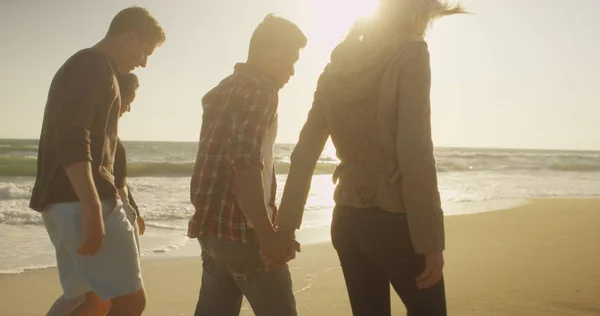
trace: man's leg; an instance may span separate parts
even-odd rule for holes
[[[266,271],[260,256],[258,245],[252,233],[248,232],[249,241],[245,244],[238,242],[232,242],[220,240],[213,238],[208,239],[207,246],[216,262],[226,267],[228,272],[250,304],[256,316],[296,316],[297,314],[290,273],[287,265],[272,271]]]
[[[352,212],[356,212],[355,210],[341,206],[337,206],[334,212],[331,230],[332,242],[337,253],[340,261],[353,313],[354,316],[367,316],[371,315],[384,316],[391,315],[390,288],[389,282],[385,273],[384,269],[372,260],[359,248],[353,235],[355,232],[351,224]]]
[[[137,316],[141,315],[145,309],[146,305],[146,294],[144,288],[134,293],[124,295],[111,299],[111,307],[108,316],[130,316],[128,315]]]
[[[84,297],[84,301],[72,312],[69,314],[57,314],[55,315],[84,316],[106,316],[109,311],[111,307],[111,302],[101,300],[99,296],[93,292],[88,292]]]
[[[87,292],[89,293],[71,299],[67,299],[63,296],[59,297],[52,306],[46,315],[47,316],[106,316],[110,309],[111,305],[111,301],[102,301],[94,292]]]
[[[70,315],[74,311],[82,304],[86,301],[85,295],[81,295],[75,298],[71,299],[66,299],[63,295],[58,298],[51,307],[49,311],[47,312],[46,316],[59,316]]]
[[[292,284],[291,276],[287,263],[273,271],[261,271],[254,275],[237,275],[236,280],[251,306],[255,315],[258,316],[279,315],[284,316],[296,316],[297,314],[295,301]],[[258,251],[256,253],[257,257],[249,260],[261,260]]]
[[[195,311],[194,316],[210,316],[214,315],[231,316],[237,316],[240,314],[243,296],[237,285],[227,269],[225,265],[219,263],[212,257],[207,248],[202,241],[202,263],[203,267],[202,280],[199,296]]]
[[[71,316],[80,315],[80,311],[86,311],[81,315],[96,316],[105,316],[110,306],[110,302],[99,300],[96,295],[92,296],[91,289],[78,269],[69,252],[64,242],[64,237],[69,234],[59,230],[58,226],[51,210],[47,209],[41,214],[46,228],[52,243],[55,248],[59,277],[64,294],[57,299],[46,315],[47,316]],[[68,205],[64,205],[61,207],[52,207],[56,211],[68,213],[74,209]]]
[[[52,216],[59,232],[62,246],[66,249],[78,275],[78,279],[82,279],[89,290],[84,293],[92,291],[103,301],[110,300],[112,305],[109,315],[139,316],[145,308],[145,295],[141,275],[138,252],[133,229],[126,217],[121,206],[109,201],[103,202],[103,213],[105,228],[105,236],[101,250],[93,256],[80,256],[76,251],[82,241],[81,222],[81,203],[68,203],[58,204],[50,208],[49,212]],[[64,295],[69,298],[75,295]]]

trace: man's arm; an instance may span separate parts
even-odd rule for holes
[[[236,188],[236,199],[242,211],[253,226],[259,240],[271,238],[275,232],[272,222],[268,215],[267,208],[264,199],[264,190],[262,180],[262,171],[260,167],[256,166],[251,166],[237,170],[234,179],[234,184]]]
[[[101,203],[94,182],[91,169],[91,165],[89,161],[84,161],[71,164],[65,168],[68,177],[75,192],[83,206],[85,211],[101,213]]]
[[[128,199],[126,179],[127,173],[126,158],[126,154],[124,146],[120,138],[117,138],[116,148],[114,162],[114,173],[113,171],[115,187],[119,190],[119,196],[123,199]]]
[[[109,99],[112,87],[112,71],[104,57],[93,55],[76,56],[66,74],[65,101],[57,112],[55,117],[57,129],[53,137],[54,143],[69,180],[84,209],[83,220],[84,241],[78,250],[80,254],[94,255],[100,248],[104,235],[104,227],[102,219],[102,208],[92,174],[91,165],[91,127],[100,106],[108,106],[112,103]]]
[[[236,129],[231,142],[233,155],[232,166],[234,173],[234,185],[236,189],[236,200],[241,210],[252,225],[256,233],[261,251],[271,259],[272,263],[279,264],[288,260],[291,252],[300,250],[299,244],[289,236],[281,234],[276,232],[268,214],[263,184],[262,173],[263,164],[261,151],[263,138],[276,110],[276,90],[268,86],[257,89],[250,89],[244,92],[243,102],[239,107],[235,107],[237,119],[235,123]]]
[[[276,110],[276,104],[273,104],[276,91],[270,87],[244,88],[239,93],[243,94],[241,104],[237,104],[232,107],[237,116],[235,133],[230,144],[234,155],[232,160],[234,173],[234,185],[236,189],[236,200],[242,211],[253,226],[259,240],[270,239],[275,232],[265,204],[262,174],[263,163],[261,150],[262,142],[270,121]]]

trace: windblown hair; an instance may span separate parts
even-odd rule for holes
[[[467,13],[462,6],[443,0],[379,0],[379,9],[376,15],[368,19],[360,19],[356,21],[345,38],[333,51],[329,62],[318,81],[315,98],[324,103],[361,103],[376,87],[389,62],[398,52],[403,44],[423,42],[426,31],[434,20],[441,17],[456,14]]]
[[[357,39],[362,40],[363,37],[376,34],[380,35],[388,40],[392,37],[401,37],[408,40],[422,40],[429,28],[436,19],[446,16],[457,14],[463,14],[468,12],[459,4],[453,4],[446,0],[379,0],[380,4],[379,8],[379,12],[376,16],[369,20],[362,19],[357,21],[350,30],[346,38],[350,40]]]

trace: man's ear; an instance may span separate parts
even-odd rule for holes
[[[127,40],[129,44],[132,44],[137,42],[139,37],[136,31],[131,30],[133,31],[129,31],[127,35]]]

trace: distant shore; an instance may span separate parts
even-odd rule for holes
[[[447,236],[446,275],[449,315],[532,316],[561,315],[588,316],[600,314],[600,261],[598,224],[600,220],[600,199],[573,198],[534,199],[529,204],[508,210],[470,215],[451,216],[446,218]],[[291,267],[300,315],[351,315],[343,280],[335,253],[329,243],[305,246],[296,260],[291,263]],[[142,262],[149,301],[146,316],[192,315],[200,285],[201,263],[199,258],[149,260]],[[42,315],[60,293],[55,268],[28,271],[17,275],[0,275],[0,288],[4,303],[0,305],[0,315],[25,316]],[[404,310],[398,299],[393,299],[393,315],[404,315]],[[242,315],[253,315],[246,304]]]

